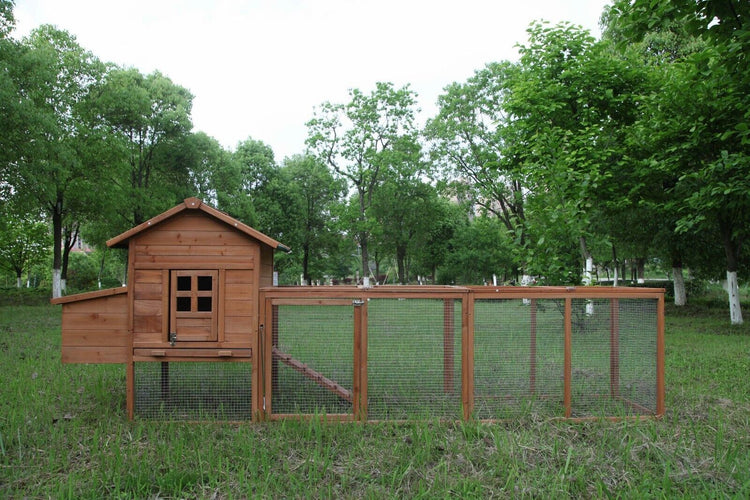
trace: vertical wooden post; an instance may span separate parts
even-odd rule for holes
[[[665,328],[664,305],[664,296],[662,292],[658,299],[657,308],[657,331],[656,360],[657,374],[656,387],[657,391],[656,411],[656,415],[662,417],[665,413],[665,343],[664,334]]]
[[[444,343],[443,347],[444,355],[444,393],[452,393],[454,389],[453,377],[454,371],[454,357],[455,353],[454,344],[455,327],[454,310],[454,299],[444,299]]]
[[[273,386],[272,359],[272,347],[273,337],[277,332],[278,317],[274,318],[278,314],[277,307],[273,305],[273,299],[264,301],[265,313],[263,341],[260,347],[262,359],[262,368],[263,388],[262,393],[259,397],[260,408],[264,419],[269,419],[272,414]]]
[[[611,306],[610,323],[610,375],[611,397],[615,398],[620,396],[619,386],[620,373],[619,366],[619,299],[613,298],[610,302]]]
[[[568,297],[565,300],[564,327],[564,399],[565,417],[570,418],[572,414],[571,380],[572,378],[572,299]]]
[[[462,300],[462,391],[463,417],[465,421],[470,420],[474,411],[474,295],[470,290]]]
[[[359,405],[355,410],[355,419],[363,421],[366,421],[368,417],[368,330],[367,326],[368,322],[368,303],[366,298],[362,298],[361,305],[355,307],[355,339],[359,336],[359,358],[355,366],[355,372],[359,374],[359,395],[355,392],[353,395],[355,403]]]
[[[270,361],[271,371],[270,377],[271,381],[271,392],[274,393],[279,391],[279,382],[278,378],[279,374],[279,361],[273,357],[272,352],[273,346],[278,348],[279,342],[279,305],[272,305],[271,320],[271,345],[269,351],[271,353],[267,359]]]
[[[131,422],[134,418],[134,399],[135,395],[134,384],[134,363],[132,359],[132,349],[131,354],[129,362],[126,365],[126,406],[128,418]]]
[[[537,328],[537,299],[532,298],[530,304],[530,383],[529,390],[531,395],[535,394],[536,376],[536,350],[537,344],[536,340]]]

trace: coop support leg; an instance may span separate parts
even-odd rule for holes
[[[134,399],[135,395],[134,386],[134,365],[131,359],[126,365],[126,407],[128,418],[131,422],[134,418]]]

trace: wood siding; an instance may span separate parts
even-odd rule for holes
[[[62,304],[62,363],[127,363],[130,358],[131,339],[128,330],[127,294],[118,294]]]
[[[266,247],[238,230],[199,211],[187,211],[178,214],[134,236],[131,245],[133,272],[133,315],[134,347],[150,348],[169,347],[168,334],[170,330],[170,270],[218,270],[218,295],[217,300],[218,330],[215,342],[195,340],[181,342],[178,334],[176,346],[186,348],[210,347],[223,348],[252,348],[257,330],[257,309],[258,283],[256,263],[261,257],[261,247]],[[273,250],[269,247],[262,257],[272,259]]]

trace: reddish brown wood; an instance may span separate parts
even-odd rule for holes
[[[352,392],[334,381],[329,379],[320,373],[286,353],[284,353],[274,347],[272,351],[273,358],[281,361],[285,364],[322,387],[334,393],[348,401],[353,402]]]

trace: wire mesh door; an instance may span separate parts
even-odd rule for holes
[[[359,300],[296,300],[272,299],[269,307],[271,330],[267,343],[265,360],[270,360],[270,366],[265,371],[270,377],[270,384],[266,384],[266,405],[270,404],[271,415],[325,415],[353,418],[356,408],[354,397],[358,376],[355,372],[355,348],[358,331],[356,320]]]

